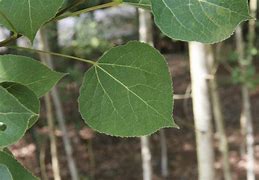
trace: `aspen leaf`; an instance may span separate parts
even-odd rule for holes
[[[0,87],[0,100],[1,98],[0,105],[0,123],[2,127],[5,126],[5,128],[1,129],[0,132],[0,147],[5,147],[12,144],[16,142],[23,136],[27,129],[29,120],[34,116],[37,115],[23,105],[11,94],[5,89],[1,86]]]
[[[20,84],[14,83],[5,82],[5,83],[0,84],[11,94],[23,105],[34,113],[35,113],[35,115],[31,117],[29,121],[28,128],[30,128],[35,124],[39,117],[40,105],[40,103],[37,97],[34,93],[33,91],[32,91],[28,88],[27,87]]]
[[[6,180],[13,180],[12,176],[9,170],[5,165],[1,164],[0,165],[0,175],[1,179]]]
[[[19,34],[25,35],[26,36],[32,41],[34,38],[39,28],[46,22],[56,15],[56,14],[58,10],[62,5],[63,4],[63,0],[0,0],[0,24],[1,24],[5,26],[10,30]]]
[[[227,38],[232,34],[239,23],[246,20],[250,19],[248,8],[248,0],[151,0],[152,10],[155,18],[155,22],[162,32],[166,35],[174,39],[186,41],[196,41],[206,43],[215,43],[223,40]]]
[[[117,47],[110,50],[100,58],[98,62],[89,70],[86,73],[80,92],[79,102],[81,115],[89,126],[98,131],[110,135],[124,137],[130,137],[146,135],[153,133],[161,128],[168,127],[177,127],[172,119],[172,111],[173,105],[171,76],[168,70],[167,64],[163,56],[156,50],[152,47],[146,44],[134,41],[122,46]]]
[[[0,152],[0,168],[2,164],[2,166],[8,168],[9,176],[11,173],[12,179],[10,180],[39,180],[38,178],[33,175],[26,169],[16,160],[15,161],[14,157],[5,152],[1,151]],[[3,174],[0,174],[0,179],[2,180]],[[1,171],[0,169],[0,173],[1,173]],[[7,180],[5,179],[3,179],[3,180]]]
[[[1,56],[0,57],[0,83],[5,82],[13,82],[21,84],[28,87],[29,88],[38,96],[36,97],[41,97],[53,87],[64,75],[63,73],[59,73],[51,70],[47,67],[39,62],[31,58],[22,56],[10,55],[3,55]]]

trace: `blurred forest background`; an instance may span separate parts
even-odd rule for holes
[[[153,45],[164,55],[168,63],[172,77],[175,95],[173,116],[180,129],[166,129],[156,133],[149,137],[146,142],[137,138],[119,138],[107,136],[93,131],[84,123],[78,111],[77,99],[79,95],[79,89],[85,71],[89,68],[87,64],[65,60],[59,57],[51,57],[47,55],[29,54],[25,52],[2,48],[0,54],[11,53],[29,55],[41,59],[52,59],[56,70],[69,74],[58,84],[52,94],[42,99],[42,106],[40,119],[24,138],[11,147],[11,151],[26,167],[44,180],[50,179],[61,180],[77,179],[90,180],[138,180],[143,178],[142,160],[145,160],[145,155],[151,155],[151,160],[152,180],[158,180],[167,179],[184,180],[198,179],[197,149],[195,136],[196,132],[194,123],[192,99],[192,92],[188,43],[172,40],[163,35],[155,25],[152,18],[148,20],[152,29],[146,32],[151,37]],[[212,69],[208,73],[208,85],[211,92],[209,96],[212,122],[213,139],[212,143],[215,155],[215,160],[213,164],[217,179],[227,179],[226,171],[231,173],[232,179],[239,180],[246,179],[248,159],[246,144],[247,126],[242,123],[242,114],[244,107],[248,107],[252,115],[252,142],[251,147],[253,151],[255,176],[259,179],[259,60],[258,52],[259,42],[259,27],[257,21],[255,34],[257,35],[254,46],[245,46],[249,41],[249,23],[244,23],[237,33],[227,40],[218,44],[207,46],[208,60],[211,54],[214,60]],[[123,6],[108,8],[95,11],[75,17],[70,17],[44,27],[40,32],[35,40],[34,47],[88,59],[97,59],[106,51],[112,47],[123,44],[130,40],[140,40],[141,16],[143,12],[131,6]],[[247,73],[243,74],[243,67],[239,60],[242,55],[242,48],[250,55],[253,60],[249,66],[244,65]],[[73,11],[108,2],[104,0],[92,0],[74,7]],[[21,37],[13,45],[32,47],[27,39]],[[249,97],[248,106],[244,105],[243,86],[248,87]],[[1,26],[0,33],[0,40],[4,39],[9,36],[9,32]],[[219,113],[225,125],[219,124],[215,111]],[[225,136],[228,147],[222,149],[222,140]],[[216,82],[216,102],[213,86]],[[229,165],[230,169],[226,170]],[[217,111],[217,107],[221,108]],[[227,148],[228,152],[224,152]]]

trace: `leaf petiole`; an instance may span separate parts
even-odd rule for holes
[[[36,53],[40,53],[54,55],[52,56],[62,57],[66,59],[71,59],[83,62],[94,65],[94,66],[97,65],[97,62],[93,61],[94,60],[89,60],[73,56],[63,54],[47,51],[40,50],[36,49],[21,47],[15,46],[8,46],[8,48],[20,50],[28,51]]]

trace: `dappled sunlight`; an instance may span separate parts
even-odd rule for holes
[[[25,146],[18,149],[12,149],[12,153],[15,154],[13,155],[19,158],[26,158],[34,156],[35,150],[36,152],[36,148],[35,144],[29,144]]]

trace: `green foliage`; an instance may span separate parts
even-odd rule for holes
[[[18,99],[17,99],[10,93],[7,90],[0,86],[0,100],[1,98],[0,105],[0,122],[5,125],[6,125],[6,129],[3,130],[5,131],[0,131],[0,147],[4,147],[14,143],[20,139],[24,134],[27,129],[29,121],[33,116],[39,116],[33,112],[20,103]]]
[[[162,32],[168,36],[174,39],[182,40],[187,41],[197,41],[205,43],[213,43],[221,41],[227,38],[231,35],[238,24],[243,21],[250,19],[247,2],[246,0],[212,0],[214,1],[201,0],[151,0],[152,8],[156,23]]]
[[[0,166],[8,168],[8,171],[6,171],[6,169],[1,168],[6,172],[4,172],[5,174],[0,174],[1,180],[3,177],[3,175],[6,175],[7,172],[11,173],[12,178],[10,179],[13,180],[38,180],[38,178],[37,178],[30,173],[17,161],[10,155],[8,153],[1,151],[0,152]],[[6,179],[2,179],[4,180],[6,180]],[[9,176],[10,178],[10,173]]]
[[[7,180],[13,180],[12,176],[8,168],[6,168],[8,167],[2,164],[0,164],[0,174],[2,179]]]
[[[63,4],[63,0],[0,0],[0,24],[4,25],[5,26],[12,31],[18,34],[21,34],[27,36],[32,42],[38,30],[42,25],[53,17],[54,17],[58,10],[61,6]]]
[[[12,83],[6,82],[1,84],[3,85],[2,86],[11,94],[23,105],[30,110],[36,115],[34,116],[32,116],[29,121],[28,128],[30,128],[35,124],[39,117],[40,105],[40,103],[37,97],[32,90],[31,90],[25,86],[16,83]]]
[[[104,27],[92,19],[92,16],[86,16],[84,17],[79,19],[78,23],[75,27],[75,38],[72,43],[72,48],[76,56],[83,57],[88,57],[93,54],[101,54],[105,52],[108,49],[112,47],[111,43],[105,39],[103,31],[104,30],[100,28]]]
[[[170,74],[165,60],[161,54],[149,45],[137,42],[131,42],[126,45],[114,48],[109,51],[86,73],[80,93],[79,101],[81,114],[85,120],[90,126],[98,131],[111,135],[127,137],[138,136],[150,134],[163,127],[177,127],[172,120],[172,106],[173,102],[172,95],[172,90]]]
[[[0,94],[1,98],[0,107],[0,121],[1,125],[0,138],[0,147],[7,146],[16,142],[23,136],[27,129],[31,127],[37,120],[39,116],[39,102],[38,98],[50,90],[64,75],[64,74],[52,71],[48,68],[37,61],[27,57],[21,56],[9,55],[0,56]]]
[[[253,89],[255,89],[259,83],[259,82],[256,76],[256,70],[254,66],[252,65],[248,65],[250,66],[247,66],[245,71],[243,73],[242,69],[239,68],[241,67],[237,67],[233,68],[232,73],[232,79],[233,83],[238,84],[245,84],[248,88]]]
[[[54,72],[47,67],[43,65],[37,61],[32,59],[32,58],[22,56],[10,55],[2,55],[4,56],[0,56],[0,83],[5,82],[14,82],[19,83],[28,87],[38,96],[36,97],[41,97],[53,87],[64,75],[63,73]]]

